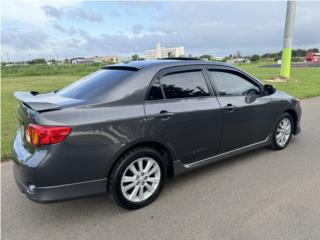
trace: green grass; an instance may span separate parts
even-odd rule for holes
[[[88,65],[84,64],[74,65],[68,64],[70,65],[30,65],[2,67],[1,76],[4,77],[8,77],[31,76],[54,75],[84,75],[90,72],[96,71],[96,70],[100,68],[103,64],[93,63],[95,64],[90,64]]]
[[[313,68],[292,68],[290,80],[286,82],[282,82],[270,83],[278,89],[287,92],[287,93],[300,99],[308,98],[316,96],[320,96],[320,68],[315,67]],[[262,68],[255,65],[240,65],[238,67],[247,72],[266,83],[268,82],[263,81],[270,79],[279,75],[280,68]]]
[[[61,88],[66,85],[97,69],[97,66],[86,66],[82,65],[72,66],[65,66],[41,66],[46,68],[44,69],[38,66],[23,66],[20,70],[19,67],[14,67],[17,69],[3,70],[7,68],[2,68],[1,91],[1,98],[2,102],[1,106],[2,110],[1,119],[1,145],[2,149],[1,156],[1,161],[11,157],[11,146],[18,124],[16,118],[16,107],[17,103],[13,96],[13,92],[18,91],[32,91],[46,92],[55,90]],[[276,88],[285,91],[290,94],[301,99],[316,96],[320,96],[320,68],[294,68],[291,75],[292,79],[287,83],[275,83]],[[270,79],[278,75],[280,70],[279,68],[261,68],[256,65],[239,65],[240,68],[258,78],[262,80]],[[44,75],[39,76],[40,73]]]
[[[80,76],[55,75],[53,76],[35,76],[31,77],[27,76],[23,77],[6,77],[1,79],[2,83],[1,96],[1,138],[1,160],[8,158],[12,156],[11,150],[11,146],[15,133],[17,129],[18,125],[16,117],[16,110],[17,102],[13,96],[13,92],[18,91],[30,91],[32,90],[42,92],[54,91],[55,90],[61,88],[67,84],[72,82],[82,77]]]

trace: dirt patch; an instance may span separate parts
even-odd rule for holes
[[[288,79],[287,78],[279,77],[274,77],[274,78],[266,80],[264,81],[269,82],[282,82],[283,83],[288,82]]]
[[[11,158],[7,157],[2,157],[1,160],[1,164],[3,162],[7,162],[13,160]]]
[[[294,79],[289,79],[281,77],[273,77],[275,78],[264,80],[265,81],[271,83],[295,83],[299,82],[298,80]]]

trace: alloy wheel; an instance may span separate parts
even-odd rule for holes
[[[128,200],[135,203],[144,201],[150,197],[157,189],[159,185],[161,176],[161,170],[158,163],[153,158],[147,157],[143,157],[135,160],[127,167],[123,173],[121,180],[121,190],[124,197]]]
[[[289,118],[285,117],[279,122],[276,133],[276,140],[277,144],[281,147],[284,147],[287,143],[290,137],[291,133],[292,125],[291,127],[291,122]]]

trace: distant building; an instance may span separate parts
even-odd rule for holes
[[[308,62],[316,63],[320,63],[320,53],[318,53],[308,52],[305,58],[305,61]]]
[[[78,57],[80,58],[74,58],[70,59],[70,63],[73,64],[77,64],[81,62],[84,58],[82,57]]]
[[[71,64],[84,64],[101,63],[105,62],[108,63],[119,63],[121,59],[120,58],[119,56],[102,56],[104,57],[94,56],[96,57],[85,58],[81,57],[77,58],[73,58],[70,60]]]
[[[250,59],[246,58],[235,58],[234,61],[234,63],[251,63]]]
[[[121,60],[119,56],[106,56],[102,57],[103,59],[103,61],[110,63],[119,63]]]
[[[47,63],[46,61],[47,65],[52,65],[56,62],[52,59],[48,60]]]
[[[78,61],[78,63],[83,64],[91,64],[96,62],[95,59],[97,58],[93,57],[91,58],[84,58]]]
[[[241,63],[251,63],[250,59],[246,58],[230,58],[232,59],[228,59],[227,58],[226,63],[230,64]]]
[[[147,60],[154,60],[162,58],[179,57],[183,57],[185,53],[184,51],[184,47],[183,46],[170,48],[161,47],[160,44],[161,43],[157,43],[155,49],[146,50],[144,53],[144,58]]]
[[[49,59],[51,60],[46,61],[47,65],[61,65],[65,62],[61,60]]]
[[[217,61],[223,61],[224,57],[217,57],[219,56],[215,57],[213,55],[213,58],[212,56],[210,60]]]

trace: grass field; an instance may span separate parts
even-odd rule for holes
[[[72,82],[100,67],[96,66],[44,66],[45,70],[40,66],[24,66],[23,69],[16,68],[14,69],[2,69],[1,90],[1,98],[2,102],[1,106],[2,110],[1,119],[1,145],[2,149],[1,156],[1,160],[5,160],[11,158],[11,146],[16,130],[18,126],[15,114],[17,104],[13,96],[14,91],[32,91],[46,92],[55,90],[61,88],[67,84]],[[292,71],[292,80],[286,83],[274,83],[277,89],[283,90],[292,95],[301,99],[316,96],[320,96],[320,68],[294,68]],[[280,70],[279,68],[261,68],[256,65],[241,65],[240,68],[258,78],[262,80],[270,79],[278,75]]]
[[[310,67],[308,68],[292,68],[290,81],[286,82],[276,83],[270,83],[278,89],[282,90],[300,99],[308,98],[316,96],[320,96],[320,68],[316,67],[312,68]],[[270,79],[279,75],[280,68],[262,68],[255,65],[241,65],[240,68],[261,80],[266,80]]]
[[[97,64],[89,65],[71,65],[73,64],[65,65],[26,65],[14,66],[6,67],[2,68],[1,75],[3,77],[10,77],[31,76],[54,75],[64,75],[62,74],[71,75],[84,75],[90,72],[94,71],[102,66],[102,64],[95,63]]]

